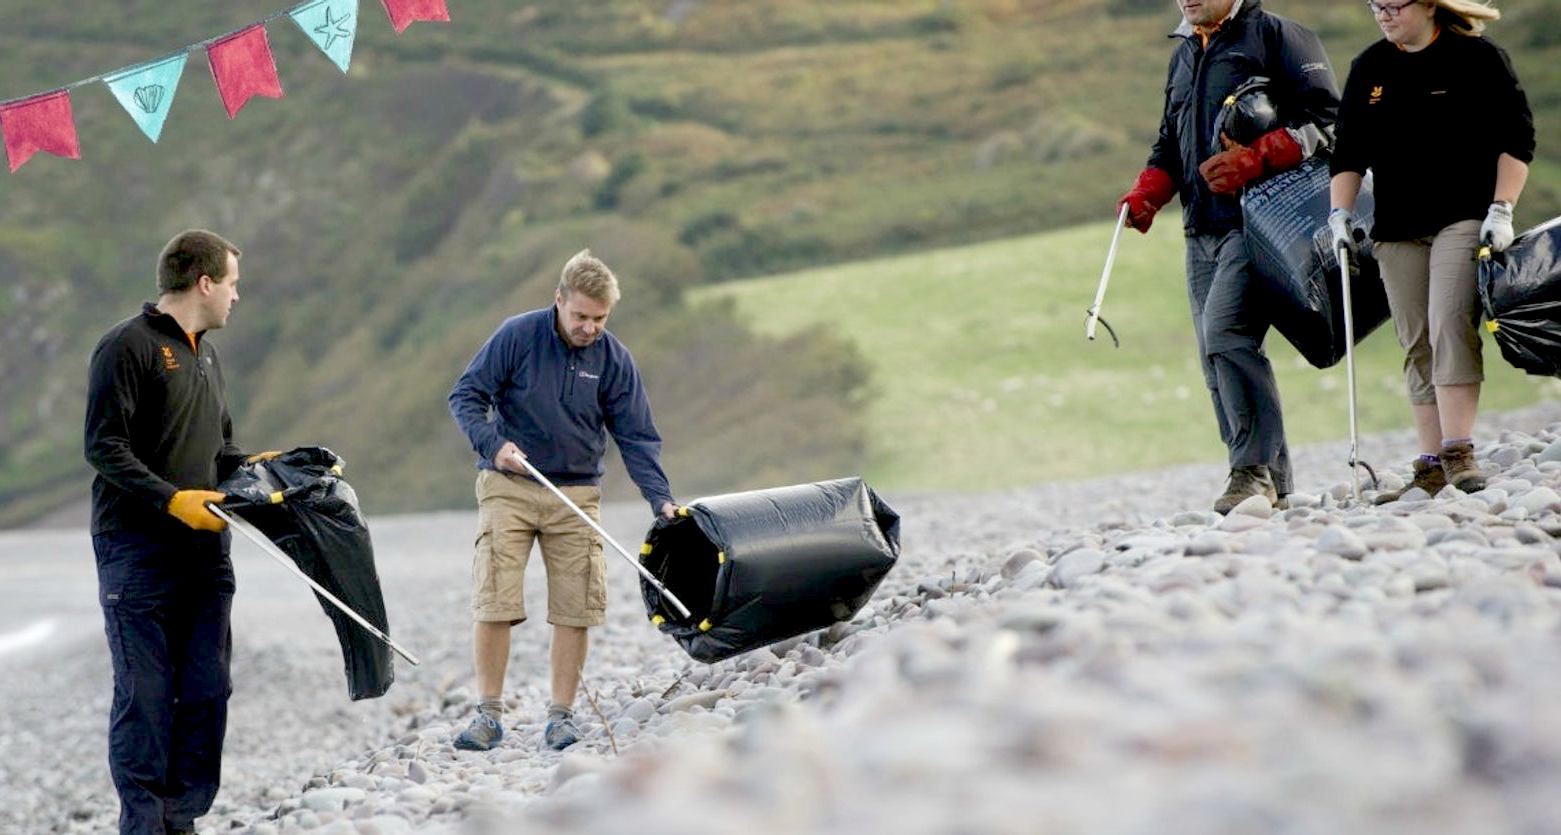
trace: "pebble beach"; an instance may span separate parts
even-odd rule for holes
[[[467,586],[474,512],[371,519],[394,636],[421,656],[417,668],[398,662],[396,685],[380,700],[348,702],[337,647],[313,599],[235,611],[234,683],[222,790],[200,833],[387,835],[394,833],[1087,833],[1561,833],[1561,512],[1561,403],[1481,419],[1476,454],[1491,482],[1479,493],[1418,494],[1381,506],[1352,502],[1345,444],[1321,444],[1293,450],[1299,490],[1282,511],[1252,500],[1223,517],[1206,510],[1223,483],[1224,466],[1211,463],[987,494],[884,496],[903,517],[901,560],[852,620],[711,665],[694,661],[647,622],[633,571],[609,554],[609,624],[595,631],[576,714],[586,738],[562,753],[542,747],[548,630],[538,619],[515,629],[502,742],[493,752],[459,752],[449,744],[473,712]],[[110,673],[90,581],[81,611],[42,643],[0,655],[1,833],[113,832],[118,808],[104,760]],[[1407,478],[1413,438],[1403,432],[1365,438],[1360,448],[1390,490]],[[73,546],[90,580],[90,546],[81,532],[0,532],[0,558]],[[650,521],[639,504],[610,508],[609,527],[629,546]],[[235,544],[241,608],[249,579],[283,572]],[[539,565],[531,567],[527,609],[543,612]]]

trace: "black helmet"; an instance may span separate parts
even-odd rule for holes
[[[1227,135],[1234,141],[1243,145],[1249,145],[1263,135],[1281,126],[1278,112],[1267,92],[1270,79],[1255,75],[1235,88],[1223,101],[1216,118],[1214,131],[1211,137],[1211,154],[1225,150],[1220,135]]]

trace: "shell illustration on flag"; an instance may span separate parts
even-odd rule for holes
[[[132,97],[136,104],[144,112],[149,114],[157,111],[164,95],[165,89],[162,85],[155,84],[137,87]]]
[[[102,80],[115,98],[148,138],[155,143],[159,138],[175,97],[178,84],[186,63],[186,53],[181,51],[152,61],[127,67],[105,76]]]

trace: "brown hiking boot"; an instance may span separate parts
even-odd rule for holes
[[[1265,496],[1272,505],[1278,502],[1278,495],[1268,467],[1264,465],[1234,467],[1230,473],[1228,485],[1225,492],[1214,503],[1214,512],[1225,514],[1250,496]]]
[[[1472,493],[1485,489],[1486,479],[1475,463],[1473,444],[1465,442],[1442,447],[1440,458],[1446,481],[1466,493]]]
[[[1413,463],[1413,478],[1411,483],[1400,489],[1378,494],[1374,504],[1383,504],[1399,500],[1409,490],[1417,487],[1434,497],[1447,483],[1446,475],[1440,463],[1430,463],[1421,458],[1416,458]]]

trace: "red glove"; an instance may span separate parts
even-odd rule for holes
[[[1285,129],[1276,129],[1261,136],[1250,146],[1242,146],[1222,134],[1225,150],[1208,158],[1198,169],[1209,185],[1212,192],[1222,194],[1237,192],[1250,182],[1267,173],[1276,173],[1293,167],[1301,162],[1303,155],[1301,147]]]
[[[1133,188],[1123,195],[1116,204],[1119,216],[1125,203],[1128,208],[1126,224],[1142,233],[1148,232],[1157,211],[1176,194],[1176,187],[1168,173],[1155,167],[1147,167],[1140,173]]]

